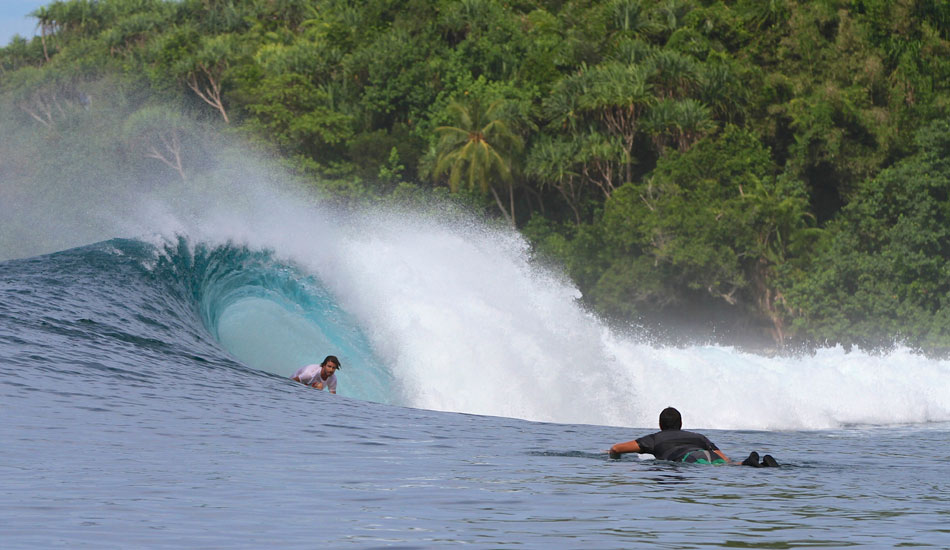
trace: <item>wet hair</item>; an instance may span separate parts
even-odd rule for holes
[[[332,362],[336,364],[338,369],[341,365],[340,361],[338,359],[335,355],[328,355],[321,364],[321,367],[325,367],[328,362]]]
[[[680,412],[676,409],[672,407],[668,407],[660,413],[659,420],[660,430],[679,430],[682,426],[682,420]]]

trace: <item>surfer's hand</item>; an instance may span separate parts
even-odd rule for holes
[[[611,459],[617,459],[621,458],[621,454],[617,452],[612,449],[609,449],[606,451]]]

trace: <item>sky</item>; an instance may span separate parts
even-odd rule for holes
[[[0,47],[7,45],[15,34],[19,34],[25,37],[30,37],[35,34],[36,20],[28,15],[32,11],[41,6],[49,3],[53,0],[0,0]]]

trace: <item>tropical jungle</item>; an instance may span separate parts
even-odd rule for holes
[[[574,281],[588,310],[614,324],[663,341],[704,340],[774,353],[833,345],[877,349],[900,345],[938,355],[950,352],[950,4],[944,0],[266,0],[56,0],[36,10],[37,37],[14,39],[0,50],[0,201],[11,198],[17,182],[44,170],[77,174],[71,185],[84,186],[82,166],[96,159],[98,177],[162,178],[204,186],[216,168],[205,153],[220,135],[239,140],[343,210],[376,204],[423,207],[439,202],[454,202],[524,234],[538,262],[556,266]]]

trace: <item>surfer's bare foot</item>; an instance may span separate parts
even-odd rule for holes
[[[779,465],[776,460],[772,456],[767,454],[763,456],[762,462],[762,466],[767,467],[778,467]]]
[[[760,467],[759,461],[759,457],[758,452],[752,451],[748,457],[740,464],[754,467]]]

